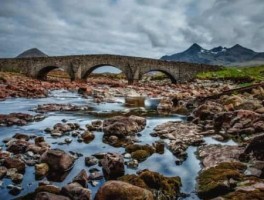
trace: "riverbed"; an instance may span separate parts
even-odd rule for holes
[[[64,121],[80,124],[83,128],[93,120],[99,119],[102,120],[107,117],[102,116],[98,116],[84,112],[79,111],[77,112],[50,112],[45,114],[45,119],[38,122],[33,122],[25,126],[0,127],[0,141],[6,138],[12,137],[16,133],[32,134],[45,137],[45,141],[51,145],[51,148],[57,148],[62,149],[68,152],[71,151],[80,153],[83,155],[76,160],[74,166],[65,179],[51,183],[58,186],[63,186],[70,182],[82,169],[88,170],[93,167],[89,167],[85,166],[84,158],[93,154],[101,152],[108,152],[125,153],[124,148],[116,148],[102,142],[103,133],[94,131],[95,138],[91,143],[87,144],[78,142],[77,138],[73,138],[73,143],[60,145],[67,136],[55,138],[45,133],[45,129],[51,127],[57,123]],[[13,98],[0,102],[0,114],[8,114],[14,112],[19,112],[23,113],[36,114],[33,110],[37,105],[52,103],[63,104],[88,105],[94,113],[111,113],[127,111],[135,108],[126,106],[124,98],[121,97],[115,98],[115,103],[94,103],[92,97],[84,98],[76,93],[64,90],[56,90],[50,92],[47,98],[32,99],[20,98]],[[180,176],[182,183],[181,192],[187,194],[179,199],[199,199],[195,193],[196,178],[199,171],[201,170],[200,163],[195,154],[197,147],[190,146],[187,151],[189,157],[180,165],[174,164],[177,159],[166,147],[164,154],[154,154],[145,161],[139,164],[137,169],[128,168],[124,169],[126,174],[135,174],[138,170],[147,169],[158,172],[166,176]],[[13,184],[10,179],[4,178],[1,183],[1,194],[0,199],[12,199],[26,194],[33,191],[37,188],[39,180],[35,180],[34,167],[28,166],[25,171],[24,178],[21,184],[23,190],[15,196],[9,193],[8,185]],[[150,135],[155,127],[160,124],[170,121],[186,121],[186,117],[178,115],[165,115],[153,114],[150,116],[146,116],[147,120],[146,128],[140,134],[139,143],[150,144],[160,139]],[[105,179],[98,181],[98,185],[93,186],[89,183],[89,188],[92,192],[93,198],[96,192],[105,181]],[[209,137],[205,138],[206,144],[218,144],[219,142]],[[152,109],[151,100],[148,100],[144,109],[148,110]],[[231,140],[224,144],[235,145]],[[5,149],[4,143],[1,142],[2,149]],[[97,165],[98,170],[102,170]]]

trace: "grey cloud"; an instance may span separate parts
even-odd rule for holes
[[[238,43],[257,50],[264,50],[263,38],[264,34],[262,15],[264,8],[264,2],[260,0],[183,0],[111,0],[91,0],[87,1],[69,0],[0,0],[0,57],[13,57],[25,50],[35,46],[50,55],[103,53],[120,54],[158,58],[166,54],[184,50],[191,44],[196,42],[207,47],[212,47],[220,45],[225,45],[229,46]]]

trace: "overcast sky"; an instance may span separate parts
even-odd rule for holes
[[[209,49],[220,45],[228,47],[238,44],[259,51],[264,51],[264,0],[0,0],[0,57],[13,57],[25,50],[35,47],[49,55],[90,54],[117,54],[146,57],[159,58],[164,55],[183,51],[193,43],[197,43],[204,47]]]

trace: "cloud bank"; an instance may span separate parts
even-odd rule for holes
[[[13,57],[27,49],[36,47],[49,55],[92,54],[117,54],[146,57],[158,58],[166,54],[170,54],[184,50],[193,43],[198,43],[206,48],[210,48],[221,45],[229,47],[237,43],[258,51],[264,51],[264,22],[263,18],[264,0],[161,0],[70,0],[0,0],[0,57]]]

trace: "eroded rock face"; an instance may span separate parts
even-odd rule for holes
[[[103,125],[104,136],[103,139],[104,142],[116,147],[124,146],[128,144],[130,144],[137,140],[135,139],[136,135],[136,134],[144,129],[146,125],[146,119],[142,117],[132,115],[128,117],[120,116],[118,116],[110,118],[111,119],[104,120]]]
[[[102,166],[105,178],[108,180],[113,179],[115,179],[119,177],[124,175],[124,161],[123,156],[115,153],[106,153],[101,161]]]
[[[103,125],[103,129],[105,136],[114,135],[118,137],[122,138],[129,135],[132,135],[141,131],[145,128],[146,124],[146,119],[142,117],[134,116],[133,115],[128,117],[118,116],[105,120],[104,121]]]
[[[202,164],[204,167],[204,169],[206,169],[217,166],[219,163],[226,162],[238,162],[241,154],[244,152],[244,147],[235,146],[223,145],[207,145],[198,148],[198,155],[201,159],[202,160]]]
[[[12,126],[14,125],[23,126],[29,123],[30,122],[43,120],[44,118],[44,116],[40,115],[36,115],[34,116],[29,114],[21,113],[11,113],[11,114],[4,115],[6,114],[0,114],[0,126]]]
[[[148,190],[135,186],[125,182],[119,181],[108,181],[99,189],[95,197],[95,200],[111,200],[115,199],[130,200],[137,200],[141,199],[148,200],[154,200],[152,193]]]
[[[72,168],[73,165],[75,160],[74,159],[70,154],[68,154],[62,150],[58,149],[52,149],[48,150],[41,156],[40,161],[48,164],[50,169],[56,171],[67,171]]]
[[[198,131],[198,126],[192,123],[174,122],[168,122],[163,124],[159,125],[154,128],[154,133],[158,135],[160,138],[165,139],[169,139],[170,141],[168,145],[169,150],[172,151],[173,154],[182,159],[185,159],[187,156],[186,150],[190,145],[196,146],[204,142],[203,137]]]
[[[216,116],[214,120],[214,127],[217,131],[222,129],[227,134],[236,136],[242,139],[244,134],[249,135],[257,133],[264,131],[264,116],[249,110],[237,110],[239,111],[221,113]]]

